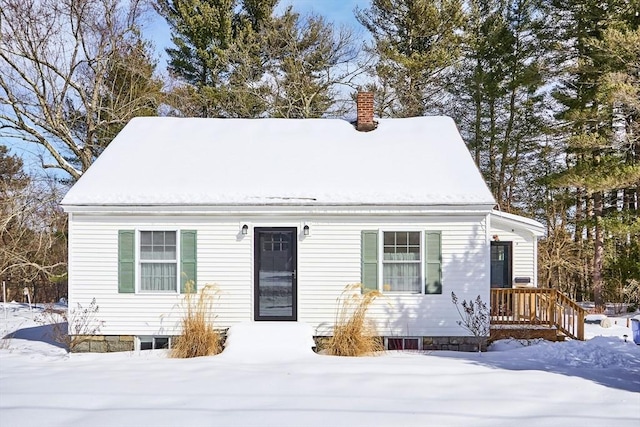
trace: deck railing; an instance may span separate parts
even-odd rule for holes
[[[584,322],[585,310],[565,295],[555,289],[535,288],[492,288],[490,305],[491,309],[491,323],[498,325],[538,325],[557,328],[561,332],[569,337],[580,340],[584,340]]]

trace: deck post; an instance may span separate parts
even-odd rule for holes
[[[557,290],[555,289],[551,289],[551,296],[549,299],[549,326],[552,326],[556,324],[558,320],[556,314],[557,316],[556,309],[556,294]]]

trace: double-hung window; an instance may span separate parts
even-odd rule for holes
[[[197,291],[197,230],[140,230],[130,229],[128,230],[118,230],[118,293],[184,293]]]
[[[421,293],[422,283],[421,233],[416,231],[407,232],[403,231],[383,231],[383,255],[382,259],[383,279],[383,291],[391,292]]]
[[[140,231],[140,291],[165,292],[177,292],[177,243],[175,231]]]
[[[441,231],[421,230],[364,230],[361,234],[361,281],[365,290],[377,290],[388,293],[423,294],[442,294],[442,278]]]

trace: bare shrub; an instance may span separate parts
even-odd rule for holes
[[[636,305],[640,304],[640,281],[633,279],[629,279],[623,289],[623,293],[629,303]]]
[[[378,336],[374,325],[366,319],[366,314],[369,307],[377,297],[381,296],[381,292],[373,291],[361,293],[362,287],[361,283],[346,286],[338,299],[338,306],[333,336],[327,340],[325,349],[329,355],[342,356],[361,356],[384,350],[383,342]]]
[[[43,325],[47,325],[51,327],[51,334],[50,338],[55,342],[63,344],[68,351],[72,351],[81,344],[91,340],[92,336],[97,335],[105,322],[97,319],[99,308],[94,297],[88,307],[83,307],[79,302],[76,308],[70,310],[57,308],[52,304],[46,304],[44,311],[34,320]]]
[[[218,354],[222,351],[222,338],[220,332],[213,327],[213,305],[218,293],[217,288],[213,285],[205,285],[198,295],[197,292],[190,292],[193,287],[193,282],[187,284],[187,293],[185,294],[183,303],[185,311],[185,315],[182,321],[182,334],[176,338],[172,346],[171,357],[176,358],[188,358],[213,355]]]
[[[487,339],[490,333],[490,313],[488,308],[479,295],[475,300],[463,300],[461,304],[453,291],[451,294],[452,300],[461,319],[456,323],[471,333],[476,339],[479,353],[481,351],[483,342]]]

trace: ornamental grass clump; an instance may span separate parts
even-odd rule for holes
[[[206,285],[199,293],[190,291],[193,289],[193,283],[187,283],[188,290],[184,297],[185,316],[182,320],[182,334],[174,340],[171,352],[171,357],[176,358],[188,358],[213,355],[218,354],[222,351],[222,338],[220,332],[213,327],[213,304],[218,295],[218,291],[216,287],[212,285]]]
[[[362,284],[353,284],[345,288],[338,299],[338,306],[333,336],[327,340],[324,349],[328,355],[343,356],[360,356],[367,355],[384,350],[383,341],[378,337],[374,324],[366,319],[366,314],[369,307],[377,297],[382,295],[377,291],[369,291],[361,294]]]

